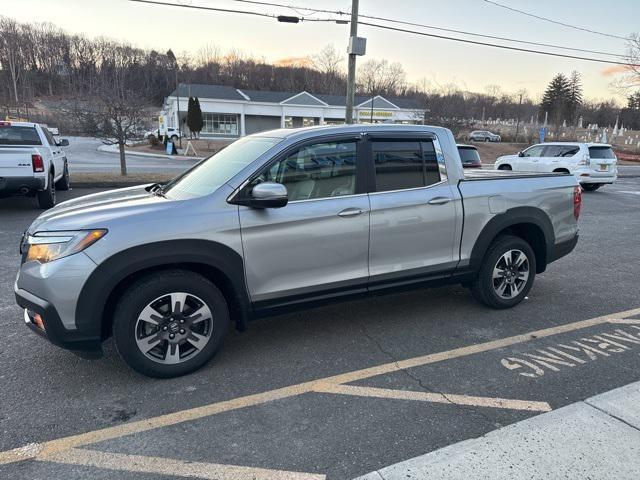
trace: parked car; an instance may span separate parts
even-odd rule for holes
[[[610,145],[599,143],[551,142],[531,146],[515,155],[500,156],[495,163],[495,169],[506,170],[540,172],[552,172],[569,173],[575,176],[584,190],[594,191],[606,184],[612,184],[617,178],[617,158]]]
[[[476,147],[470,145],[466,145],[458,144],[457,147],[459,153],[463,168],[481,168],[482,166],[481,160],[478,151]]]
[[[144,139],[150,140],[153,138],[158,138],[159,140],[164,137],[165,133],[166,133],[171,141],[175,143],[180,137],[184,137],[184,132],[179,131],[177,128],[171,127],[167,127],[166,131],[160,131],[159,129],[148,131],[144,133]]]
[[[469,135],[469,141],[474,141],[495,142],[501,142],[501,136],[485,130],[478,130],[476,131],[472,131]]]
[[[268,131],[242,138],[165,185],[147,185],[105,192],[67,201],[37,218],[25,233],[21,244],[22,262],[14,291],[28,326],[57,345],[87,357],[101,355],[101,343],[112,334],[121,357],[138,372],[155,377],[172,377],[194,371],[215,355],[231,322],[243,331],[251,319],[324,302],[406,288],[459,283],[469,287],[477,300],[499,310],[517,305],[529,293],[536,275],[544,272],[549,264],[572,251],[577,242],[581,191],[574,177],[474,170],[463,173],[452,132],[441,127],[384,124],[323,127]]]
[[[66,139],[56,141],[49,130],[36,123],[0,121],[0,198],[15,195],[36,196],[41,208],[50,208],[54,206],[56,201],[56,190],[68,190],[70,186],[67,159],[62,147],[70,145]]]

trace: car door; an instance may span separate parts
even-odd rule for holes
[[[565,169],[571,172],[576,161],[572,159],[580,150],[579,145],[567,145],[553,144],[545,147],[541,155],[538,171],[543,172],[552,172],[558,169]]]
[[[286,207],[261,209],[239,206],[239,214],[247,284],[252,300],[260,308],[295,302],[301,298],[310,299],[332,293],[365,292],[368,277],[369,201],[361,175],[361,141],[359,135],[312,141],[289,150],[277,158],[250,180],[245,189],[249,192],[253,185],[265,181],[277,182],[287,186],[289,201]]]
[[[373,136],[368,143],[368,152],[370,168],[374,175],[372,191],[369,195],[371,207],[370,221],[371,225],[369,253],[370,289],[382,288],[399,283],[423,279],[452,270],[460,257],[454,242],[460,206],[458,192],[448,184],[442,155],[437,139],[426,137],[397,137]]]
[[[514,162],[514,170],[526,172],[536,172],[540,171],[540,163],[545,145],[541,144],[537,145],[534,145],[522,151],[522,155],[517,158]]]

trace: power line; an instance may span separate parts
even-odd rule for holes
[[[640,64],[634,64],[623,62],[586,57],[562,54],[553,52],[542,51],[489,43],[439,35],[412,30],[365,22],[359,22],[360,24],[383,29],[419,35],[471,44],[524,52],[558,57],[575,59],[587,61],[627,66],[640,67]]]
[[[508,50],[551,56],[581,60],[602,63],[636,67],[640,67],[640,64],[631,64],[631,63],[600,59],[589,57],[577,56],[545,51],[522,48],[510,46],[477,41],[447,36],[383,25],[365,22],[359,22],[360,24],[377,28],[406,33],[453,41]],[[217,8],[218,7],[207,7],[191,5],[166,3],[152,0],[129,0],[134,2],[159,5],[206,10],[210,10],[231,13],[244,14],[278,19],[280,17],[276,15],[259,12]],[[303,17],[292,17],[300,21],[331,22],[339,22],[339,20],[326,18],[322,19],[311,19]]]
[[[279,19],[283,17],[273,14],[244,10],[229,9],[216,7],[209,7],[187,4],[183,4],[167,3],[159,1],[149,0],[128,0],[132,2],[166,6],[187,8],[201,10],[216,11],[226,13],[244,14],[248,15]],[[316,19],[301,17],[286,17],[289,18],[294,18],[300,21],[327,22],[335,22],[335,19]]]
[[[608,37],[620,39],[624,40],[628,40],[628,38],[612,34],[597,31],[569,24],[534,14],[521,10],[490,0],[483,0],[487,3],[519,13],[525,15],[545,21],[563,26],[574,29]]]
[[[392,23],[407,25],[435,30],[461,34],[465,35],[530,45],[546,47],[557,49],[602,55],[620,58],[624,58],[624,55],[617,54],[606,52],[565,46],[536,42],[478,33],[429,25],[370,15],[360,14],[360,17]],[[316,13],[326,13],[340,15],[347,15],[350,13],[337,10],[332,10],[318,9],[285,4],[254,0],[232,0],[232,1],[257,5],[287,8],[292,10],[300,14],[299,10],[306,11],[310,11]]]

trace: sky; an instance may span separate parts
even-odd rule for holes
[[[127,0],[0,0],[0,14],[25,22],[51,22],[67,31],[94,37],[104,36],[130,43],[135,46],[195,54],[202,46],[216,44],[223,52],[234,49],[274,62],[311,55],[331,43],[340,51],[346,51],[349,26],[323,22],[279,23],[275,19],[174,7],[134,3]],[[485,92],[488,85],[499,85],[503,91],[510,93],[525,89],[531,98],[538,99],[547,84],[555,74],[578,70],[582,75],[585,96],[592,99],[612,98],[618,93],[610,85],[618,75],[610,65],[510,51],[376,29],[361,25],[358,34],[367,38],[367,53],[357,61],[373,57],[403,64],[409,81],[439,87],[455,84],[465,90]],[[360,13],[386,17],[441,27],[625,55],[626,41],[563,27],[500,8],[482,0],[360,0]],[[621,36],[640,31],[640,0],[617,0],[613,2],[598,0],[498,0],[502,4],[575,25]],[[229,0],[161,0],[165,2],[258,11],[280,14],[296,14],[287,9],[252,5]],[[350,0],[271,0],[275,3],[344,11],[350,11]],[[310,17],[327,17],[324,13]]]

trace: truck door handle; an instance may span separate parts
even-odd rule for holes
[[[364,211],[366,210],[355,208],[348,208],[338,213],[338,216],[343,217],[351,217],[360,215],[366,212]]]
[[[448,197],[435,197],[428,201],[429,206],[430,205],[441,205],[449,203],[452,199]]]

